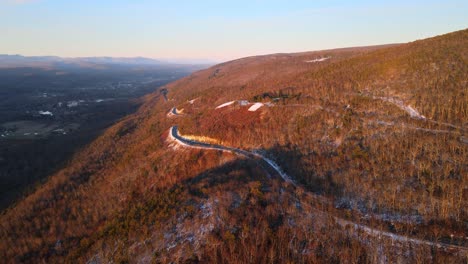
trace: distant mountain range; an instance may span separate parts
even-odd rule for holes
[[[54,68],[60,66],[69,66],[86,67],[102,65],[124,65],[128,66],[137,65],[145,65],[150,66],[176,64],[214,64],[215,62],[207,60],[187,60],[173,59],[163,60],[141,57],[88,57],[66,58],[55,56],[30,56],[14,55],[0,54],[0,68],[29,67],[35,67],[46,68],[50,67]]]

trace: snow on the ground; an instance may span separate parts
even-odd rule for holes
[[[182,115],[184,109],[179,110],[175,107],[174,107],[168,112],[167,116],[169,117]]]
[[[256,111],[264,105],[263,103],[256,103],[252,105],[248,110],[249,111],[254,112]]]
[[[377,235],[379,238],[383,237],[387,237],[394,241],[405,243],[412,243],[418,245],[425,245],[433,247],[451,249],[455,249],[459,250],[466,251],[466,248],[461,246],[445,244],[443,243],[429,241],[416,238],[413,238],[384,231],[383,231],[349,221],[334,217],[337,223],[343,226],[349,226],[354,227],[354,229],[363,231],[368,234],[375,236]]]
[[[409,105],[405,105],[403,101],[395,98],[385,97],[374,97],[374,99],[379,99],[384,101],[389,102],[395,105],[401,109],[409,114],[412,118],[421,119],[425,119],[427,118],[423,115],[422,115],[415,109]]]
[[[206,202],[208,203],[202,204],[200,205],[200,209],[202,213],[202,218],[206,218],[212,216],[213,214],[213,204],[210,202]]]
[[[172,128],[169,131],[168,137],[167,140],[169,148],[173,149],[174,150],[178,150],[180,146],[188,146],[182,142],[179,141],[175,138],[173,136],[171,132]]]
[[[195,101],[199,99],[200,98],[196,98],[188,101],[190,104],[194,104]]]
[[[49,111],[39,111],[40,116],[41,115],[44,115],[53,116],[53,113]]]
[[[468,138],[462,136],[461,138],[460,136],[460,141],[465,144],[468,144]]]
[[[67,107],[71,108],[72,107],[77,107],[79,103],[78,101],[71,101],[67,102]]]
[[[255,111],[259,109],[261,107],[265,105],[270,107],[274,105],[274,104],[270,102],[268,103],[262,104],[264,103],[252,103],[247,100],[236,100],[228,102],[227,102],[216,107],[215,109],[217,109],[225,107],[233,104],[237,102],[240,106],[244,106],[253,105],[247,110],[251,111]]]
[[[170,252],[175,255],[184,255],[188,249],[192,254],[197,252],[201,247],[207,243],[207,236],[214,231],[216,227],[224,224],[222,220],[213,213],[213,210],[219,207],[217,198],[213,200],[209,199],[206,203],[202,203],[198,208],[202,209],[192,216],[185,214],[180,215],[177,219],[177,222],[170,229],[166,229],[163,234],[164,240],[163,249]]]
[[[467,249],[463,247],[455,245],[449,245],[441,243],[423,240],[416,238],[411,238],[406,236],[394,234],[392,233],[376,229],[360,224],[356,223],[336,217],[333,217],[338,224],[342,226],[349,227],[349,226],[354,227],[354,229],[362,231],[370,235],[375,236],[379,238],[383,237],[387,237],[394,241],[405,243],[411,243],[419,245],[425,245],[433,247],[450,249],[454,249],[466,251]],[[279,166],[272,160],[265,157],[261,154],[257,152],[252,152],[252,154],[266,161],[272,168],[276,170],[285,181],[290,183],[295,184],[287,174],[283,172]],[[210,217],[213,211],[211,202],[200,206],[202,213],[203,218],[212,219]],[[209,147],[197,147],[183,143],[178,140],[172,136],[171,130],[168,137],[173,140],[174,143],[194,148],[209,149]],[[201,235],[205,234],[212,231],[213,229],[212,225],[208,225],[208,230],[203,226],[197,230],[201,230]],[[179,234],[186,233],[182,231],[176,232]],[[417,216],[414,220],[418,220]],[[194,240],[190,240],[191,243]],[[200,241],[199,239],[194,241]],[[179,230],[181,228],[176,228]]]
[[[331,58],[332,57],[323,57],[321,58],[314,59],[312,60],[308,60],[304,62],[311,63],[322,62]]]
[[[231,102],[227,102],[220,105],[215,108],[215,109],[219,109],[233,104],[237,101],[229,101]]]
[[[288,175],[284,172],[282,170],[273,160],[267,158],[262,156],[263,159],[272,167],[276,170],[283,179],[285,181],[294,185],[296,185],[295,184]]]
[[[249,101],[247,100],[239,100],[238,102],[240,106],[247,106],[249,103]]]

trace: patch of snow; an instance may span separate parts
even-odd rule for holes
[[[177,246],[177,243],[174,242],[174,243],[169,244],[166,248],[167,251],[169,251],[173,248]]]
[[[30,133],[25,133],[22,135],[26,136],[32,134]]]
[[[465,144],[468,144],[468,138],[461,136],[460,139],[461,142]]]
[[[240,106],[247,106],[249,103],[249,101],[247,100],[239,100],[238,102]]]
[[[199,99],[200,98],[196,98],[188,101],[190,104],[194,104],[195,101]]]
[[[311,63],[322,62],[327,60],[331,58],[332,57],[321,57],[323,58],[312,59],[314,60],[310,60],[304,61],[307,63]]]
[[[254,112],[256,111],[264,105],[263,103],[256,103],[252,105],[248,110],[249,111]]]
[[[378,119],[377,124],[387,126],[393,126],[394,124],[394,122],[388,122],[380,120],[379,121]]]
[[[372,97],[375,99],[379,99],[384,101],[389,102],[393,104],[404,111],[408,113],[412,118],[421,119],[425,119],[427,118],[423,115],[422,115],[415,109],[409,105],[405,105],[403,101],[395,98],[385,97]]]
[[[206,203],[201,205],[200,208],[202,212],[202,218],[206,218],[212,216],[213,214],[213,210],[211,201]]]
[[[285,182],[288,182],[293,184],[294,186],[295,184],[287,174],[283,172],[281,168],[273,161],[265,157],[262,157],[266,162],[278,172]]]
[[[205,235],[212,231],[214,229],[214,225],[211,223],[207,224],[209,225],[204,225],[200,226],[198,234],[201,235]]]
[[[169,147],[174,150],[178,150],[180,146],[189,146],[178,140],[172,135],[172,130],[174,129],[173,127],[169,130],[169,134],[167,140],[169,144]]]
[[[403,126],[410,129],[415,129],[415,130],[427,132],[435,134],[442,133],[451,133],[451,131],[447,130],[430,129],[423,128],[411,126]]]
[[[220,105],[215,108],[215,109],[219,109],[233,104],[237,101],[231,101]]]
[[[53,116],[53,113],[49,111],[39,111],[40,116],[41,115],[44,115]]]
[[[422,216],[413,214],[414,215],[405,215],[395,214],[385,213],[383,214],[373,214],[372,217],[375,218],[385,221],[393,223],[393,222],[408,223],[422,224],[424,220]],[[367,215],[366,214],[366,218],[370,219],[371,218]]]
[[[95,102],[97,103],[104,102],[104,99],[96,99]]]
[[[403,243],[412,243],[418,245],[424,245],[432,247],[435,247],[443,249],[454,249],[462,251],[466,251],[467,249],[465,247],[429,241],[419,239],[415,238],[411,238],[406,236],[399,235],[392,233],[376,229],[363,225],[341,219],[335,217],[336,222],[342,226],[346,227],[347,226],[354,227],[354,229],[362,231],[370,235],[375,236],[379,238],[384,237],[390,238],[391,240]]]
[[[58,103],[58,107],[62,107],[62,104],[64,103],[60,102]]]
[[[72,107],[77,107],[79,103],[78,101],[71,101],[67,102],[67,107],[71,108]]]

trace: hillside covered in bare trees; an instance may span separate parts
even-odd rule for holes
[[[452,33],[404,44],[249,57],[217,65],[167,85],[144,98],[144,103],[137,113],[126,117],[73,157],[69,164],[30,194],[0,216],[0,254],[6,262],[89,263],[354,263],[466,263],[468,259],[468,84],[468,29]],[[182,141],[174,138],[169,130],[176,125]]]

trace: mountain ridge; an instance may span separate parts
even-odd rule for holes
[[[96,57],[70,57],[48,56],[26,56],[18,55],[0,54],[0,68],[21,67],[36,67],[55,66],[59,64],[83,65],[83,63],[89,63],[99,65],[144,65],[151,66],[176,64],[214,64],[206,60],[200,60],[196,61],[168,59],[167,60],[150,58],[137,56],[138,57],[112,57],[108,56]]]
[[[467,97],[466,93],[468,29],[434,38],[387,47],[252,57],[219,64],[167,85],[167,102],[159,91],[145,97],[145,103],[136,114],[126,117],[75,157],[71,163],[31,195],[3,214],[0,220],[2,243],[0,247],[6,259],[26,262],[39,259],[55,262],[79,260],[103,262],[107,261],[204,262],[262,262],[289,261],[297,263],[324,262],[410,262],[463,263],[467,257],[464,253],[378,237],[356,231],[333,220],[332,215],[394,234],[432,241],[442,241],[465,248],[467,209],[466,147]],[[215,139],[237,148],[259,151],[273,160],[298,183],[297,187],[267,174],[256,161],[238,157],[233,153],[178,148],[167,138],[172,125],[193,136]],[[425,118],[414,118],[402,106],[411,107]],[[183,115],[166,115],[174,107],[183,111]],[[248,111],[254,102],[263,104],[258,110]],[[232,101],[230,105],[220,108],[215,107]]]

